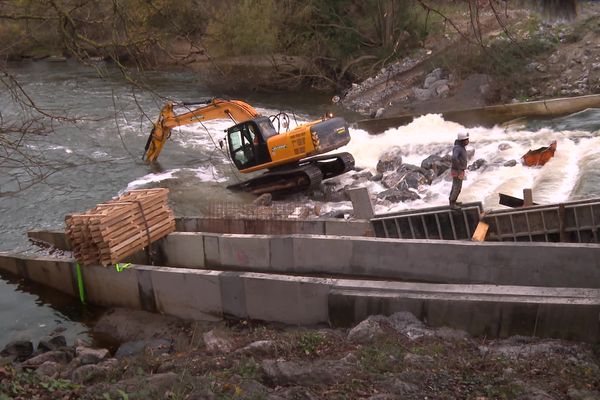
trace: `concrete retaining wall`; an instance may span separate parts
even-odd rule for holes
[[[201,268],[210,268],[279,273],[347,275],[430,282],[565,287],[587,287],[600,288],[600,246],[590,244],[529,243],[445,241],[433,240],[403,240],[356,237],[329,237],[305,235],[286,236],[173,233],[160,243],[167,266]],[[182,243],[195,243],[188,246]]]
[[[88,266],[81,268],[88,303],[101,305],[125,307],[163,313],[183,318],[208,320],[221,318],[225,315],[291,324],[308,325],[327,323],[335,325],[352,325],[372,314],[389,314],[399,311],[409,311],[432,326],[447,326],[490,337],[501,337],[520,334],[598,342],[600,338],[600,289],[543,288],[488,285],[451,285],[317,278],[243,272],[229,272],[134,265],[122,272],[99,266]],[[11,273],[50,286],[73,296],[78,295],[73,261],[51,259],[47,257],[18,257],[3,253],[0,257],[0,271]]]

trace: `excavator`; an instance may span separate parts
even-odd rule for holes
[[[274,196],[313,190],[319,187],[322,180],[340,175],[354,168],[354,159],[350,153],[324,154],[347,144],[350,140],[348,125],[343,118],[328,116],[289,129],[289,117],[284,113],[265,117],[250,105],[242,101],[213,98],[202,102],[189,104],[168,102],[162,109],[147,141],[143,157],[148,163],[156,161],[173,128],[214,119],[231,119],[235,124],[226,130],[226,139],[229,156],[236,168],[243,174],[263,170],[267,171],[249,180],[227,187],[233,190],[239,190],[257,194],[270,193]],[[185,107],[185,112],[179,114],[175,113],[175,107]]]

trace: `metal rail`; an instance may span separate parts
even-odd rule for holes
[[[480,219],[480,215],[483,209],[480,202],[464,204],[460,209],[453,209],[446,206],[442,207],[435,207],[416,210],[408,210],[382,215],[378,215],[371,219],[376,237],[408,239],[466,240],[470,239]]]

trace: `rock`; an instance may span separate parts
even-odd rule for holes
[[[389,201],[395,203],[408,201],[412,201],[420,199],[420,196],[416,193],[410,190],[406,189],[402,190],[396,189],[391,189],[383,191],[377,194],[377,199]]]
[[[7,357],[15,359],[19,361],[25,360],[33,354],[33,343],[28,340],[16,340],[8,343],[0,353],[0,356]]]
[[[105,359],[109,356],[109,351],[106,349],[94,349],[80,346],[76,348],[76,356],[80,359],[81,365],[92,364],[96,364]]]
[[[513,159],[514,160],[509,160],[504,163],[503,165],[506,167],[513,167],[517,165],[517,161]]]
[[[256,198],[252,203],[253,205],[258,206],[271,206],[272,204],[272,195],[269,193],[265,193]]]
[[[117,399],[124,399],[123,393],[130,393],[129,398],[144,399],[169,399],[180,398],[179,396],[175,396],[174,392],[180,383],[178,374],[171,372],[160,373],[144,376],[135,377],[119,381],[115,383],[100,383],[86,387],[87,398],[100,398],[97,394],[104,394],[102,398]],[[206,396],[186,396],[185,399],[216,399],[212,392],[203,390],[201,393],[206,394]],[[209,386],[202,378],[198,378],[195,382],[194,386],[199,389]],[[197,395],[200,391],[196,390],[193,394]]]
[[[544,64],[541,64],[537,65],[536,69],[538,72],[542,72],[543,73],[547,72],[547,66],[543,65]]]
[[[383,381],[379,382],[377,386],[386,391],[397,395],[404,396],[415,393],[419,393],[419,388],[416,384],[406,382],[398,377],[391,377]]]
[[[275,385],[288,385],[290,384],[311,386],[318,385],[331,385],[338,382],[350,371],[355,367],[344,362],[332,360],[319,360],[312,362],[273,360],[263,360],[261,364],[262,371],[268,381]]]
[[[444,340],[462,340],[470,338],[470,335],[466,332],[462,330],[445,327],[442,327],[435,329],[434,334],[437,337]]]
[[[568,389],[567,394],[569,400],[596,400],[600,399],[600,392],[598,391],[578,390],[573,388],[569,388],[571,389]]]
[[[405,189],[403,188],[410,189],[408,188],[417,189],[422,185],[429,183],[430,181],[426,176],[419,172],[410,172],[405,174],[402,181],[405,185],[401,185],[399,189]]]
[[[388,320],[393,329],[412,340],[427,336],[431,336],[434,334],[432,330],[428,329],[422,322],[409,312],[398,312],[391,315]]]
[[[438,78],[435,76],[429,75],[425,78],[423,86],[424,89],[428,89],[432,87],[432,85],[440,78]]]
[[[383,175],[382,173],[378,173],[369,178],[370,181],[381,181],[383,177]]]
[[[55,350],[57,351],[51,351],[45,352],[34,357],[30,358],[23,363],[23,368],[34,368],[48,361],[51,361],[56,363],[65,364],[69,363],[73,357],[71,354],[63,351]]]
[[[309,389],[301,387],[291,387],[287,388],[278,388],[275,392],[270,394],[267,398],[267,400],[288,400],[292,399],[297,400],[321,400],[322,398],[312,393]]]
[[[383,153],[380,157],[377,164],[376,168],[377,172],[384,173],[384,172],[393,171],[397,170],[402,164],[402,158],[401,149],[398,147],[394,147],[389,150]]]
[[[155,339],[153,340],[144,340],[127,342],[120,345],[115,355],[116,358],[121,358],[134,356],[147,351],[148,352],[155,354],[169,353],[173,351],[173,341],[165,339]]]
[[[366,319],[362,321],[349,331],[348,336],[348,340],[352,342],[363,343],[367,343],[371,342],[376,338],[384,334],[384,332],[379,323],[386,318],[379,315],[373,315],[375,316],[370,316]]]
[[[389,174],[384,174],[383,178],[381,182],[384,187],[389,189],[393,189],[397,188],[400,184],[404,176],[403,174],[393,171],[395,172],[387,173]]]
[[[74,383],[85,384],[90,384],[96,382],[101,381],[107,378],[109,373],[109,369],[98,364],[90,364],[88,365],[84,365],[77,368],[73,371],[71,375],[71,379]]]
[[[46,376],[52,378],[57,378],[59,375],[63,367],[62,364],[55,362],[51,361],[47,361],[38,366],[35,373],[40,376]]]
[[[230,353],[233,349],[233,345],[231,341],[227,338],[223,336],[219,333],[213,330],[204,333],[203,337],[205,346],[206,346],[208,352],[216,354],[217,353]]]
[[[425,170],[429,170],[433,171],[433,177],[439,176],[445,171],[450,168],[451,164],[451,159],[450,159],[436,155],[431,155],[423,160],[421,164],[421,168]]]
[[[382,108],[378,108],[376,112],[375,113],[374,118],[380,118],[382,117],[385,110],[383,107]]]
[[[427,89],[413,88],[413,93],[415,97],[416,100],[421,101],[425,101],[431,99],[433,96],[433,91],[429,89]]]
[[[498,150],[500,151],[504,151],[513,147],[508,143],[502,143],[498,145]]]
[[[364,181],[371,180],[371,179],[373,176],[373,174],[368,170],[364,170],[360,172],[353,175],[352,176],[353,179],[356,180],[360,180]]]
[[[61,335],[43,339],[38,343],[37,350],[39,352],[44,352],[49,351],[56,350],[62,347],[66,347],[67,345],[65,337]]]
[[[277,345],[275,341],[269,340],[262,340],[256,341],[251,343],[238,351],[255,355],[267,355],[275,353],[277,349]]]
[[[475,171],[487,165],[487,161],[483,159],[478,159],[470,165],[468,166],[468,170],[471,171]]]
[[[432,357],[428,355],[419,355],[411,353],[406,353],[403,359],[404,363],[419,366],[423,366],[428,364],[432,364],[434,361],[433,357]]]
[[[442,85],[441,85],[436,88],[436,95],[439,97],[443,98],[448,97],[450,93],[450,89],[448,85],[446,84]]]

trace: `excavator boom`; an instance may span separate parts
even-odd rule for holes
[[[231,119],[236,124],[262,115],[248,104],[238,100],[225,100],[214,98],[200,107],[180,115],[176,115],[174,111],[174,103],[168,102],[162,109],[158,119],[146,144],[144,155],[144,159],[150,162],[155,162],[160,154],[166,140],[170,137],[172,128],[214,119],[227,118]],[[183,105],[189,107],[192,105]]]

